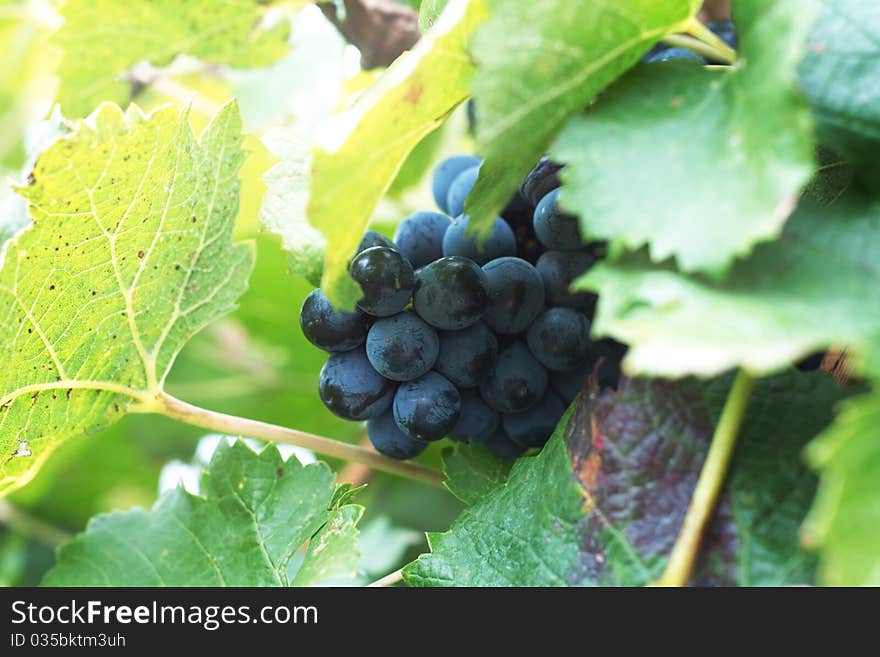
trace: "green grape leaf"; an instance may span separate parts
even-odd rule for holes
[[[232,310],[245,289],[254,260],[251,246],[231,243],[239,191],[238,171],[242,158],[239,112],[233,102],[221,109],[197,142],[189,126],[187,114],[167,106],[146,118],[135,105],[124,114],[116,105],[103,104],[90,121],[77,124],[71,135],[56,142],[40,157],[22,194],[27,200],[34,223],[5,244],[0,272],[0,340],[9,355],[0,374],[0,495],[26,482],[56,446],[74,436],[95,431],[118,420],[135,401],[137,410],[151,410],[179,350],[202,327]]]
[[[860,0],[821,0],[822,10],[807,43],[807,54],[799,69],[802,86],[812,105],[821,141],[839,152],[855,164],[861,174],[872,183],[880,181],[877,152],[880,147],[880,43],[880,16],[874,3],[867,3]]]
[[[504,483],[507,479],[511,466],[509,462],[501,461],[485,450],[473,444],[459,444],[452,448],[445,449],[442,455],[443,471],[446,476],[444,484],[455,496],[468,505],[474,504],[488,493]]]
[[[178,488],[163,495],[150,512],[138,509],[101,515],[91,519],[85,532],[59,549],[57,565],[47,573],[42,583],[47,586],[266,586],[308,585],[348,573],[353,576],[358,556],[355,545],[356,533],[354,526],[363,510],[358,506],[329,507],[335,490],[333,473],[323,462],[302,466],[295,457],[284,461],[274,445],[257,454],[240,441],[230,444],[223,441],[203,474],[198,497]],[[309,549],[293,583],[288,578],[288,564],[304,543],[310,539]]]
[[[358,573],[361,555],[358,549],[358,524],[363,514],[363,507],[347,503],[330,512],[323,527],[311,539],[303,562],[292,581],[293,586],[337,585],[354,578]]]
[[[492,0],[491,17],[475,34],[472,49],[479,68],[473,82],[473,94],[478,108],[477,151],[485,160],[474,188],[467,200],[465,209],[476,225],[486,225],[504,206],[533,166],[545,152],[568,116],[580,111],[605,87],[638,62],[639,58],[657,41],[664,36],[681,30],[702,4],[699,0],[596,0],[589,2],[571,2],[564,0],[537,0],[526,3],[516,0]]]
[[[645,585],[660,576],[682,522],[707,451],[728,380],[702,387],[698,382],[624,379],[618,391],[580,395],[540,455],[520,459],[512,468],[508,481],[465,510],[447,533],[428,535],[432,551],[406,567],[404,575],[409,585],[462,586]],[[832,380],[822,372],[811,375],[791,372],[758,383],[742,432],[725,493],[704,539],[693,583],[711,585],[773,585],[812,582],[815,562],[799,545],[798,530],[815,489],[815,476],[798,459],[802,446],[832,420],[831,406],[841,396]]]
[[[687,276],[668,267],[652,265],[643,252],[597,266],[576,282],[579,287],[593,289],[601,294],[593,329],[598,335],[611,335],[631,346],[623,363],[626,372],[668,376],[691,374],[709,376],[739,365],[755,373],[769,373],[831,344],[858,352],[880,329],[880,203],[853,190],[828,208],[811,201],[803,201],[778,241],[758,246],[748,260],[737,262],[722,284]]]
[[[361,292],[347,274],[348,263],[361,239],[373,212],[410,152],[424,137],[441,125],[450,112],[467,97],[474,68],[465,50],[469,37],[486,16],[486,0],[451,0],[433,28],[409,51],[400,56],[357,100],[349,110],[330,118],[321,128],[317,148],[312,152],[311,180],[307,210],[309,222],[323,234],[327,244],[321,288],[334,303],[350,308],[359,297]]]
[[[820,550],[820,582],[834,586],[880,586],[880,506],[877,502],[877,484],[880,473],[880,394],[875,392],[846,402],[833,425],[808,447],[808,459],[821,473],[821,482],[815,503],[804,529],[804,543]]]
[[[67,0],[62,10],[65,23],[54,35],[53,42],[64,51],[58,72],[60,80],[58,100],[67,116],[83,116],[92,111],[102,99],[123,103],[131,96],[131,85],[124,80],[124,75],[135,64],[145,61],[157,67],[167,65],[179,54],[191,55],[215,64],[225,64],[238,67],[257,67],[269,64],[287,53],[288,21],[280,21],[273,27],[264,30],[260,25],[267,3],[260,0],[236,0],[219,3],[202,0],[183,2],[176,0],[131,0],[123,4],[112,0]]]
[[[587,113],[570,119],[551,151],[552,158],[568,165],[561,173],[564,184],[559,201],[568,210],[579,215],[583,236],[594,239],[609,239],[613,247],[635,249],[647,244],[653,261],[660,262],[674,256],[681,270],[722,274],[736,257],[749,253],[755,243],[778,237],[814,167],[812,123],[807,104],[796,89],[796,72],[813,14],[809,0],[785,0],[769,3],[758,0],[738,0],[734,5],[742,46],[742,62],[731,70],[709,71],[693,60],[641,65],[608,90]]]

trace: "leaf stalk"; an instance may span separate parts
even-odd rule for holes
[[[683,48],[712,60],[722,62],[727,65],[733,64],[736,60],[736,53],[728,47],[726,48],[732,52],[732,56],[715,48],[701,40],[691,36],[679,34],[672,34],[661,39],[662,43],[672,47]]]
[[[715,510],[720,493],[723,487],[755,380],[747,371],[740,369],[727,398],[687,512],[664,573],[653,585],[658,586],[681,587],[688,585],[699,553],[700,544],[705,529]]]
[[[361,463],[371,468],[438,487],[443,488],[444,475],[437,470],[417,463],[392,459],[381,454],[372,449],[280,426],[212,411],[195,406],[162,392],[156,399],[156,405],[143,407],[142,411],[160,413],[181,422],[220,433],[246,436],[277,443],[299,446],[329,457]]]

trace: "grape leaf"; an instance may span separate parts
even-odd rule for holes
[[[281,57],[287,50],[288,21],[280,21],[268,30],[259,26],[267,3],[260,0],[233,0],[219,3],[202,0],[183,2],[176,0],[131,0],[123,4],[112,0],[68,0],[62,10],[65,22],[51,40],[63,50],[59,71],[60,84],[58,100],[67,116],[82,116],[92,111],[101,100],[123,103],[130,97],[131,87],[122,77],[135,63],[148,62],[155,66],[164,66],[181,54],[193,55],[212,63],[243,67],[264,66]]]
[[[239,184],[237,174],[242,158],[239,115],[233,102],[220,110],[198,142],[189,127],[186,113],[167,106],[146,118],[135,105],[124,114],[116,105],[103,104],[89,122],[79,122],[71,136],[58,141],[39,158],[27,186],[18,190],[27,200],[34,223],[5,244],[0,280],[0,342],[9,350],[0,378],[0,494],[23,484],[58,444],[78,434],[93,432],[119,419],[135,401],[137,410],[151,410],[177,353],[195,332],[232,309],[246,286],[254,255],[249,245],[233,245],[230,240],[237,209]]]
[[[807,54],[799,69],[802,87],[812,104],[819,135],[823,143],[834,148],[857,165],[861,173],[872,183],[878,182],[880,175],[876,154],[880,143],[880,24],[880,12],[876,3],[870,3],[859,0],[821,0],[822,10],[809,38]]]
[[[820,578],[823,584],[835,586],[880,586],[880,506],[877,502],[877,484],[880,471],[880,394],[875,392],[847,402],[833,425],[808,447],[808,459],[821,473],[821,483],[814,506],[805,525],[804,543],[820,550]]]
[[[740,365],[756,373],[769,373],[831,344],[858,352],[880,329],[880,203],[853,189],[829,208],[812,201],[803,201],[778,241],[758,246],[748,260],[737,262],[724,282],[715,283],[676,272],[670,267],[651,265],[643,252],[597,266],[575,284],[600,292],[600,299],[593,328],[598,335],[610,335],[630,345],[623,367],[627,372],[669,376],[692,374],[709,376]]]
[[[307,212],[310,223],[324,235],[327,244],[321,288],[335,304],[351,307],[361,294],[347,274],[347,265],[361,239],[371,215],[411,150],[428,134],[441,125],[449,113],[466,98],[474,68],[465,51],[467,40],[486,15],[486,0],[451,0],[434,26],[413,48],[402,55],[358,99],[350,109],[333,117],[322,126],[312,161],[312,174]]]
[[[769,3],[758,0],[738,0],[734,5],[742,47],[742,62],[732,70],[708,71],[693,60],[641,65],[610,88],[589,112],[571,119],[560,134],[550,156],[568,165],[561,173],[564,184],[560,204],[580,216],[582,232],[586,237],[611,240],[613,246],[635,249],[647,244],[653,260],[660,262],[674,256],[681,270],[721,274],[736,257],[749,253],[755,243],[776,238],[796,205],[797,196],[814,169],[812,124],[807,103],[796,90],[796,70],[814,13],[808,0],[785,0]]]
[[[475,226],[484,225],[502,209],[529,171],[543,154],[568,116],[583,109],[599,92],[637,62],[654,43],[667,34],[680,31],[702,4],[699,0],[670,0],[659,3],[652,0],[595,0],[588,2],[571,2],[564,0],[538,0],[526,3],[516,0],[492,0],[491,17],[475,34],[472,49],[478,64],[478,72],[473,81],[473,92],[478,110],[477,150],[485,160],[476,184],[466,203],[466,209]]]
[[[465,510],[447,533],[428,535],[432,551],[404,569],[405,580],[411,585],[531,586],[562,585],[644,585],[658,578],[676,537],[701,468],[729,379],[703,387],[698,382],[624,379],[618,391],[580,395],[540,456],[518,460],[505,483]],[[788,373],[758,383],[741,435],[725,494],[705,538],[693,584],[768,585],[811,582],[814,560],[800,548],[797,531],[815,489],[815,477],[797,458],[805,442],[831,421],[831,407],[841,394],[825,373]]]
[[[302,466],[295,457],[284,461],[274,445],[257,454],[240,441],[230,445],[223,441],[203,474],[200,486],[201,496],[190,495],[182,487],[164,494],[150,512],[138,509],[97,516],[91,520],[85,532],[58,550],[58,564],[48,572],[42,584],[49,586],[280,586],[312,584],[345,574],[353,576],[357,561],[355,525],[363,510],[354,504],[331,509],[331,502],[335,488],[333,472],[323,462]],[[287,565],[302,545],[311,538],[309,548],[297,574],[291,583]]]
[[[442,455],[443,471],[446,476],[444,484],[456,497],[467,504],[473,504],[506,481],[511,467],[510,463],[501,461],[482,448],[472,444],[461,444],[445,449]]]
[[[312,586],[324,584],[340,584],[347,580],[352,580],[358,572],[361,555],[358,549],[358,524],[365,510],[361,506],[348,503],[330,511],[323,527],[311,539],[303,562],[292,581],[292,586]]]

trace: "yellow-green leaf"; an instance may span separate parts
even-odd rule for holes
[[[117,420],[134,401],[148,408],[160,390],[176,355],[194,332],[231,310],[245,289],[254,258],[250,245],[232,245],[231,237],[239,196],[238,170],[242,161],[240,116],[234,103],[223,107],[197,142],[185,114],[169,106],[147,117],[134,105],[124,114],[117,105],[103,104],[90,119],[75,125],[72,135],[57,142],[40,157],[27,186],[18,191],[27,199],[33,223],[5,244],[0,271],[0,343],[4,347],[0,381],[0,495],[24,483],[58,444],[79,434],[93,432]]]
[[[479,68],[473,87],[478,113],[477,133],[479,154],[485,159],[478,181],[468,199],[466,209],[476,225],[484,224],[501,210],[533,166],[544,153],[567,117],[582,110],[601,90],[634,65],[653,44],[666,35],[683,29],[702,3],[696,0],[596,0],[572,2],[568,0],[491,0],[491,18],[475,35],[473,49]]]
[[[60,85],[57,98],[67,116],[82,116],[92,111],[99,102],[107,100],[122,103],[129,98],[130,85],[124,81],[124,74],[136,63],[147,62],[155,66],[168,65],[177,55],[188,54],[215,63],[241,67],[261,67],[281,57],[287,50],[288,23],[283,20],[268,30],[260,25],[267,3],[259,0],[226,0],[220,3],[204,0],[129,0],[125,3],[112,0],[67,0],[62,12],[66,22],[52,40],[65,51],[59,69]]]
[[[467,97],[474,67],[465,50],[469,37],[486,16],[486,0],[452,0],[432,28],[413,49],[400,57],[363,93],[349,110],[333,117],[323,126],[313,157],[308,215],[310,223],[322,233],[327,241],[322,288],[335,303],[351,306],[360,294],[348,275],[347,265],[358,244],[376,206],[391,184],[410,151],[428,134],[442,124],[449,112]]]

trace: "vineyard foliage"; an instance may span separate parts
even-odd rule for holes
[[[694,585],[880,585],[880,10],[858,0],[731,0],[735,50],[706,28],[703,3],[693,0],[425,0],[406,28],[376,19],[372,30],[421,29],[419,40],[384,69],[361,70],[356,62],[370,42],[345,43],[324,3],[237,0],[230,2],[6,0],[0,12],[0,37],[7,63],[0,75],[0,345],[0,582],[59,586],[360,585],[399,569],[407,586],[647,585],[662,579],[677,549],[698,481],[743,379],[755,382],[737,425],[736,444],[685,580]],[[296,323],[303,300],[318,285],[336,309],[351,311],[363,293],[348,268],[368,227],[390,236],[401,218],[431,208],[431,169],[457,151],[481,157],[457,239],[485,238],[542,156],[561,164],[559,206],[574,217],[583,243],[603,245],[600,259],[572,287],[599,296],[589,336],[627,345],[616,390],[592,375],[543,448],[506,463],[473,444],[431,445],[411,463],[394,462],[361,445],[364,426],[340,421],[322,406],[317,389],[322,356]],[[653,62],[659,44],[689,49],[688,56]],[[307,445],[298,451],[244,439]]]

